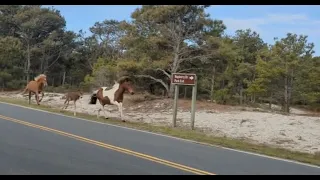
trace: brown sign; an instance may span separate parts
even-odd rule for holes
[[[171,82],[172,84],[187,85],[195,85],[196,81],[196,75],[194,74],[190,74],[176,73],[172,73]]]

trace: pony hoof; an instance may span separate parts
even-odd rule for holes
[[[122,122],[127,122],[124,120],[122,120]]]
[[[109,117],[105,117],[105,119],[109,119]]]

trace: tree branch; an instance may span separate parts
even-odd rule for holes
[[[191,60],[199,58],[203,58],[211,56],[211,54],[206,54],[208,55],[201,55],[192,57],[182,58],[179,59],[179,63],[181,63],[188,60],[190,61]]]
[[[186,72],[192,70],[198,70],[200,68],[190,68],[188,69],[184,69],[177,72],[179,73]]]
[[[47,70],[53,65],[57,62],[61,55],[61,51],[60,51],[57,58],[44,70]]]
[[[167,91],[169,91],[169,87],[168,86],[163,80],[155,78],[149,75],[133,75],[136,77],[148,78],[153,80],[162,84]]]
[[[164,70],[159,68],[155,69],[158,71],[162,71],[167,77],[171,78],[171,75]]]
[[[190,54],[194,52],[199,51],[199,49],[186,49],[190,47],[186,46],[183,46],[185,47],[180,48],[180,53],[177,54],[180,56],[184,55],[188,53]]]

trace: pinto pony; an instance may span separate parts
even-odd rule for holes
[[[38,105],[40,105],[40,103],[42,100],[44,96],[44,92],[43,91],[45,86],[47,86],[47,80],[46,75],[42,74],[41,74],[34,78],[34,80],[29,82],[26,86],[24,90],[21,94],[23,94],[27,92],[28,90],[29,94],[29,105],[31,102],[31,96],[33,92],[35,95],[36,100]],[[39,95],[41,92],[42,96],[40,100],[39,99]]]
[[[108,90],[107,87],[101,87],[91,95],[90,101],[89,104],[96,104],[98,99],[102,107],[103,108],[100,107],[97,111],[97,118],[99,118],[100,112],[101,111],[103,111],[105,118],[108,119],[107,115],[106,117],[105,108],[104,110],[105,105],[117,105],[120,115],[120,119],[124,122],[126,121],[124,120],[123,119],[123,105],[122,107],[124,96],[124,92],[127,90],[131,95],[135,94],[131,84],[130,78],[125,76],[119,79],[117,83],[115,80],[115,83],[112,88]]]

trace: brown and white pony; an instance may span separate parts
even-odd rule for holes
[[[27,84],[25,89],[24,90],[21,94],[25,94],[28,90],[29,94],[29,105],[31,102],[31,96],[33,92],[35,95],[36,100],[38,105],[40,105],[40,103],[42,100],[44,96],[44,91],[43,93],[44,87],[46,87],[48,85],[46,75],[42,74],[41,74],[36,77],[35,77],[33,81],[31,81]],[[39,95],[41,92],[42,96],[40,100],[39,99]]]
[[[127,90],[131,95],[135,94],[129,77],[123,77],[118,80],[118,82],[115,81],[115,83],[112,88],[108,90],[108,88],[106,87],[101,87],[92,94],[90,100],[89,104],[96,104],[98,99],[100,103],[101,107],[98,108],[97,113],[97,118],[99,118],[100,112],[101,111],[103,111],[105,118],[108,119],[107,115],[106,117],[105,108],[104,110],[105,105],[117,105],[120,115],[120,119],[124,122],[126,121],[124,120],[123,119],[123,106],[124,92]]]

